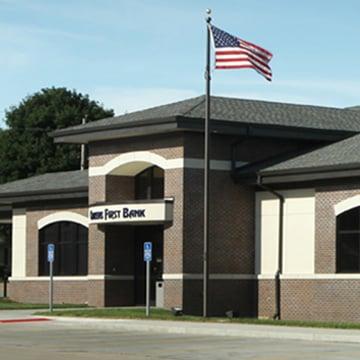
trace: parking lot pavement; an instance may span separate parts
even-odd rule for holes
[[[0,324],[0,360],[41,360],[45,359],[62,360],[95,359],[99,360],[126,359],[182,359],[259,359],[278,360],[297,359],[305,360],[310,359],[343,360],[360,358],[360,345],[354,344],[312,342],[228,337],[221,337],[168,334],[157,334],[105,329],[103,330],[78,327],[76,323],[59,323],[54,321],[44,323]]]

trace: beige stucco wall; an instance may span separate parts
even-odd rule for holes
[[[255,215],[255,270],[256,274],[268,274],[272,275],[275,274],[277,267],[278,255],[279,213],[279,200],[272,195],[266,192],[256,192]]]
[[[284,210],[284,216],[283,229],[284,233],[283,244],[283,274],[287,275],[314,274],[315,242],[315,193],[314,189],[299,189],[295,190],[279,191],[285,197]],[[256,273],[263,275],[274,275],[277,269],[278,259],[279,208],[279,200],[273,195],[267,192],[257,192],[256,198]]]
[[[26,209],[19,208],[13,210],[12,231],[12,276],[16,276],[21,277],[26,275]]]

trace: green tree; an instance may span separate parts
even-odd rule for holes
[[[65,88],[47,88],[25,98],[18,106],[11,107],[5,114],[6,129],[0,130],[0,183],[10,181],[48,172],[74,170],[79,169],[80,163],[80,146],[71,144],[55,144],[49,134],[54,130],[80,124],[85,115],[88,121],[92,121],[113,116],[113,110],[103,108],[98,102],[90,100],[88,96]]]

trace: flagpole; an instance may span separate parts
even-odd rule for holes
[[[205,73],[206,87],[205,110],[204,139],[204,210],[203,253],[203,317],[207,317],[208,315],[209,272],[209,202],[210,158],[210,123],[210,84],[211,80],[210,67],[210,47],[211,31],[210,27],[211,21],[211,10],[207,8],[206,13],[207,38],[206,53],[206,64]]]

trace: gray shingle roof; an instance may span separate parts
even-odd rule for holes
[[[84,125],[79,125],[70,127],[56,131],[55,130],[55,134],[60,133],[64,130],[68,131],[69,130],[88,129],[90,130],[94,128],[101,127],[105,127],[112,126],[118,124],[122,124],[130,122],[149,121],[156,119],[162,119],[175,116],[184,116],[192,111],[196,107],[204,102],[205,98],[203,96],[193,98],[173,103],[155,107],[122,115],[95,121],[90,122]]]
[[[269,167],[261,171],[262,174],[278,173],[301,172],[312,171],[328,168],[334,168],[338,167],[345,168],[360,167],[360,134],[359,134],[316,150]]]
[[[354,106],[344,108],[346,109],[355,111],[359,111],[360,110],[360,106],[358,105]]]
[[[211,113],[212,119],[242,123],[284,126],[314,129],[325,130],[334,130],[360,132],[360,112],[354,111],[350,109],[342,109],[336,108],[294,104],[242,99],[212,96],[211,109]],[[204,106],[205,96],[198,97],[189,99],[174,103],[169,104],[110,118],[100,120],[56,131],[54,135],[57,136],[72,131],[84,130],[85,131],[93,131],[99,128],[137,122],[149,122],[170,117],[179,116],[196,119],[204,118]]]
[[[78,171],[56,172],[39,175],[7,183],[0,185],[0,198],[14,195],[17,196],[25,194],[34,193],[55,192],[60,191],[64,192],[68,190],[70,191],[80,189],[86,189],[88,186],[88,170],[83,171],[79,170]]]

